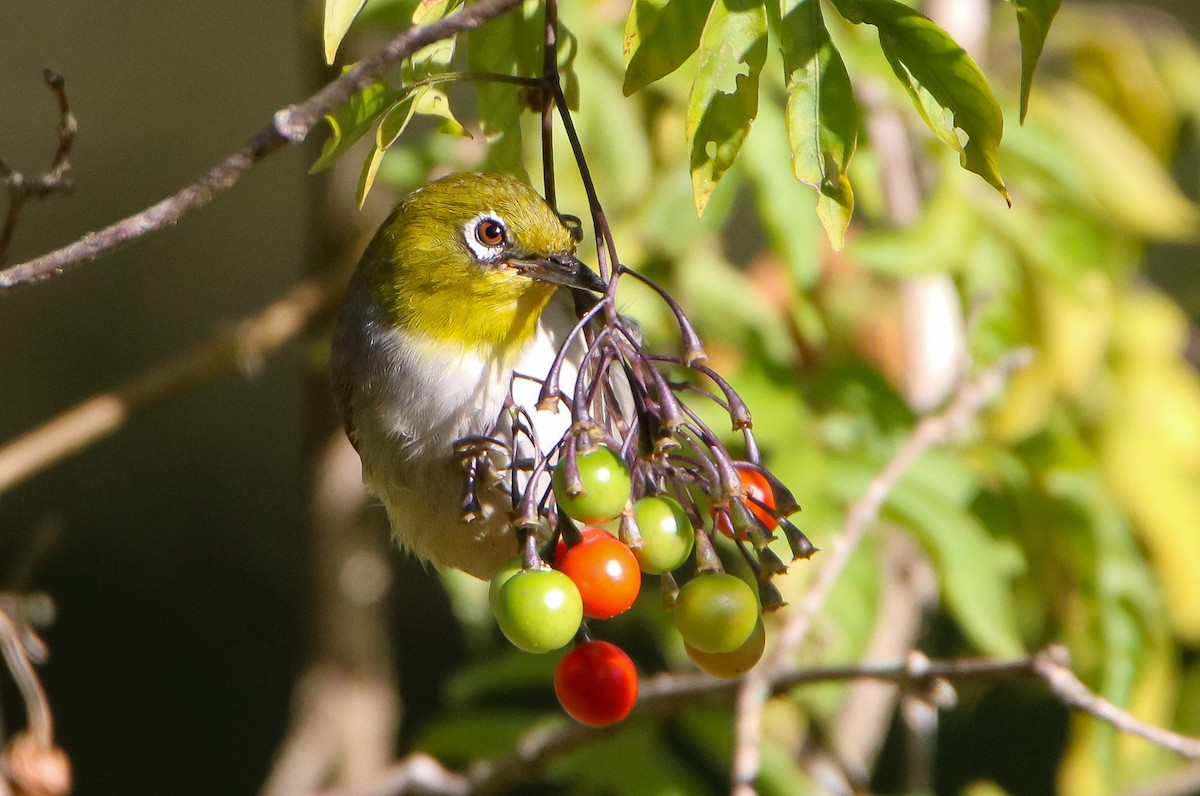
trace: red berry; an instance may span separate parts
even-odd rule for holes
[[[613,535],[602,528],[591,526],[584,526],[580,529],[580,533],[584,541],[594,538],[599,538],[603,536],[607,536],[612,537]],[[554,554],[553,565],[556,569],[560,569],[563,558],[568,548],[565,540],[560,539],[556,545]]]
[[[573,718],[583,724],[598,727],[608,726],[624,719],[631,711],[636,701],[638,688],[637,674],[633,662],[619,647],[605,641],[590,641],[577,645],[562,658],[555,672],[555,692],[564,710]]]
[[[771,510],[776,509],[776,502],[769,482],[759,471],[747,465],[736,464],[741,484],[742,501],[749,509],[769,530],[777,527],[778,523],[770,512],[759,506],[755,501],[765,504]],[[716,527],[728,537],[733,538],[734,533],[726,514],[717,514]]]
[[[567,549],[557,567],[575,583],[583,600],[584,616],[595,619],[606,619],[618,615],[632,606],[640,591],[641,571],[635,555],[623,542],[600,529],[592,529],[598,532],[585,537],[584,541]]]

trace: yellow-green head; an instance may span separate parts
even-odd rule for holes
[[[396,325],[418,339],[461,345],[489,356],[505,356],[518,351],[533,335],[539,315],[558,284],[603,291],[605,285],[574,257],[576,239],[573,232],[532,188],[513,178],[495,174],[459,173],[430,183],[406,197],[378,232],[364,255],[363,263],[373,271],[372,282],[378,297]]]

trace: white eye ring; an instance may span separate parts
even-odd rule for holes
[[[463,227],[463,235],[466,242],[473,253],[479,260],[486,262],[494,262],[500,259],[504,252],[504,247],[507,242],[507,228],[503,221],[496,217],[494,213],[480,213]]]

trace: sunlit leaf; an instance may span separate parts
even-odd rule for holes
[[[765,60],[767,47],[767,13],[761,2],[742,3],[737,0],[721,0],[713,6],[702,35],[696,75],[688,102],[687,117],[687,136],[691,147],[690,166],[697,215],[701,215],[714,189],[739,152],[757,112],[759,77]]]
[[[417,52],[401,66],[405,84],[416,83],[448,71],[455,52],[457,37],[451,37],[428,45]],[[436,117],[439,131],[455,136],[470,136],[453,114],[447,93],[438,85],[423,85],[415,92],[414,113]],[[461,5],[462,0],[421,0],[412,14],[412,25],[425,25],[441,19]]]
[[[372,128],[376,121],[403,95],[382,82],[376,81],[351,97],[349,101],[324,117],[331,128],[329,138],[324,144],[321,154],[309,170],[311,174],[329,167],[339,157]]]
[[[367,0],[325,0],[325,8],[323,30],[323,40],[326,62],[330,64],[334,62],[337,51],[351,24]]]
[[[404,62],[404,77],[406,83],[425,77],[434,72],[445,71],[453,57],[457,37],[449,37],[432,43],[420,49]],[[413,26],[426,25],[441,19],[460,5],[462,0],[421,0],[413,12],[412,21]]]
[[[425,86],[414,95],[414,111],[418,114],[436,117],[439,131],[445,134],[470,138],[470,134],[454,115],[450,106],[449,99],[445,91],[435,86]]]
[[[366,4],[360,12],[356,20],[360,25],[393,31],[407,27],[410,23],[418,0],[366,0]]]
[[[623,48],[626,68],[623,90],[626,96],[676,70],[697,49],[713,0],[635,0],[626,23]]]
[[[797,178],[818,190],[818,215],[834,248],[841,249],[854,204],[854,196],[846,171],[856,146],[858,125],[856,105],[847,71],[825,28],[818,0],[783,0],[781,35],[784,68],[788,94],[786,114],[793,172]]]
[[[370,154],[364,162],[356,188],[356,201],[359,209],[363,208],[367,196],[373,184],[381,162],[386,153],[385,149],[375,146]]]
[[[376,134],[376,147],[382,150],[390,148],[404,131],[414,114],[415,96],[411,96],[400,100],[391,106],[381,119]]]
[[[1061,0],[1009,0],[1016,10],[1022,55],[1021,91],[1020,96],[1020,118],[1023,123],[1026,116],[1033,75],[1051,25],[1061,5]]]
[[[873,25],[878,29],[882,50],[892,68],[930,128],[939,138],[960,153],[962,167],[981,176],[1008,200],[1008,194],[998,170],[997,160],[1003,129],[1003,117],[989,84],[976,63],[943,29],[913,9],[895,0],[834,0],[834,4],[848,21]]]

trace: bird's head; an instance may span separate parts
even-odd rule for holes
[[[371,269],[376,294],[396,325],[420,339],[455,344],[489,355],[505,355],[518,351],[533,334],[538,318],[557,285],[603,291],[606,285],[574,255],[577,236],[532,188],[513,178],[494,174],[458,173],[430,183],[406,197],[380,229],[364,255],[364,265]]]

